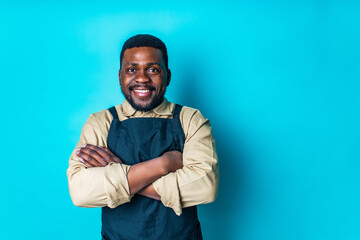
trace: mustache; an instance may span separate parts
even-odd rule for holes
[[[140,84],[135,85],[129,86],[129,90],[134,90],[134,88],[142,88],[150,90],[154,90],[157,89],[153,86],[146,85]]]

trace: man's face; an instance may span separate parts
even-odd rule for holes
[[[141,111],[148,111],[159,105],[163,100],[166,89],[170,81],[170,70],[166,70],[164,61],[160,50],[152,47],[136,47],[134,48],[126,49],[123,56],[121,69],[119,71],[119,79],[122,91],[125,97],[134,109]]]

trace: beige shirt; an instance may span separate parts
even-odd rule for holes
[[[159,194],[164,205],[173,209],[178,216],[182,213],[182,208],[208,203],[214,201],[217,195],[218,183],[218,162],[214,139],[212,135],[210,123],[198,110],[187,107],[183,107],[180,113],[180,119],[185,136],[185,142],[183,152],[183,168],[162,177],[153,183],[154,190]],[[102,207],[106,206],[114,208],[121,204],[131,201],[130,191],[127,178],[127,174],[131,166],[125,164],[111,163],[104,167],[100,167],[88,168],[83,164],[79,160],[75,153],[76,149],[86,144],[90,144],[107,147],[107,142],[108,132],[113,118],[111,114],[108,110],[104,110],[90,115],[82,130],[79,142],[70,157],[67,173],[70,193],[73,202],[76,206],[85,207]],[[175,104],[169,102],[165,99],[162,104],[152,110],[145,112],[136,111],[126,100],[120,105],[116,106],[116,108],[120,121],[135,117],[172,118]]]

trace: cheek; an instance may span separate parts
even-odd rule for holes
[[[157,78],[153,78],[152,80],[159,90],[162,91],[166,88],[166,79],[165,81],[164,77],[159,77]]]
[[[166,88],[166,85],[163,83],[161,83],[157,85],[157,91],[160,92],[164,92]]]
[[[120,83],[121,86],[125,88],[129,85],[130,80],[127,78],[123,78],[125,77],[121,78]]]

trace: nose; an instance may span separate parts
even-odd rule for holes
[[[143,71],[139,71],[135,79],[136,82],[141,83],[146,83],[151,81],[150,77],[146,74],[147,73]]]

